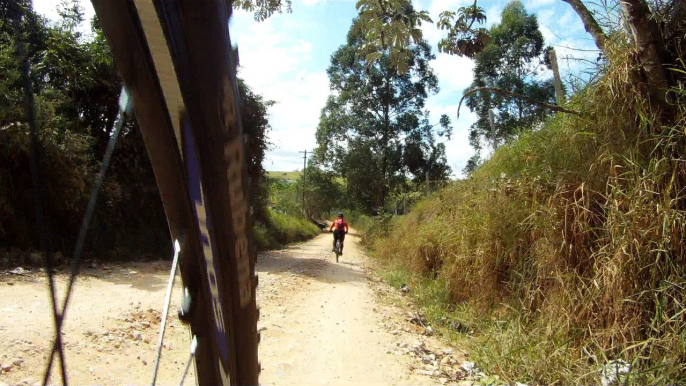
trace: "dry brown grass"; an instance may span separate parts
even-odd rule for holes
[[[601,81],[585,90],[571,102],[573,109],[584,112],[582,116],[556,116],[539,131],[522,134],[519,139],[500,149],[472,178],[447,188],[415,207],[385,238],[378,240],[374,247],[381,258],[410,275],[414,285],[433,295],[424,297],[435,309],[436,324],[445,316],[476,326],[475,335],[456,337],[470,345],[478,361],[506,379],[541,384],[584,384],[597,381],[599,366],[611,359],[623,359],[633,365],[628,384],[662,384],[686,382],[686,228],[686,166],[684,156],[686,137],[686,91],[673,89],[675,117],[669,126],[658,127],[649,108],[631,81],[635,73],[627,48],[618,46]]]

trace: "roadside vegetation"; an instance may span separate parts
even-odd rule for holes
[[[529,15],[523,3],[515,1],[505,7],[501,22],[485,29],[486,14],[477,1],[468,6],[443,12],[437,26],[448,34],[439,44],[439,51],[475,59],[474,82],[462,99],[479,120],[470,129],[470,142],[476,153],[464,170],[468,178],[442,184],[443,190],[425,189],[421,202],[413,202],[400,217],[393,198],[423,191],[421,183],[434,154],[441,158],[433,132],[421,128],[420,145],[413,147],[407,126],[391,127],[384,115],[398,94],[383,94],[384,87],[412,72],[423,43],[418,25],[430,22],[427,14],[400,0],[362,1],[346,45],[333,55],[329,75],[333,87],[342,86],[324,108],[318,130],[319,149],[312,165],[341,179],[345,200],[334,207],[355,208],[350,223],[364,233],[364,242],[381,263],[387,281],[399,287],[409,285],[409,292],[423,307],[430,323],[468,352],[480,368],[508,383],[547,384],[686,384],[686,256],[684,147],[686,143],[685,65],[686,7],[681,0],[628,0],[598,3],[564,0],[578,16],[599,51],[593,73],[565,84],[539,75],[554,69],[554,52],[545,47],[535,16]],[[374,99],[355,97],[368,84]],[[425,90],[431,92],[430,76],[414,75],[410,79],[428,79]],[[500,146],[490,157],[483,149]],[[445,131],[449,136],[450,121],[443,120]],[[373,77],[389,69],[380,82]],[[347,162],[351,159],[365,160],[363,165]],[[387,38],[401,43],[390,47]],[[439,124],[419,124],[429,129]],[[416,114],[409,122],[421,121]]]
[[[686,382],[686,256],[684,248],[686,210],[684,155],[686,140],[685,75],[683,45],[662,45],[662,79],[669,87],[663,95],[651,85],[637,39],[628,37],[625,30],[619,29],[607,35],[601,48],[605,59],[596,76],[563,106],[575,114],[556,114],[505,138],[505,142],[487,162],[477,163],[468,178],[458,181],[417,204],[407,216],[375,220],[366,241],[385,267],[386,280],[395,285],[409,284],[411,294],[424,306],[428,319],[449,337],[468,349],[476,363],[507,381],[534,384],[598,384],[602,368],[611,361],[628,365],[621,384],[681,384]],[[661,37],[672,36],[670,17],[684,18],[676,1],[671,6],[649,9],[661,23]]]
[[[289,243],[307,240],[316,236],[322,231],[315,225],[301,216],[296,216],[284,214],[269,210],[266,222],[257,223],[254,228],[254,237],[256,245],[259,250],[277,249]]]
[[[295,181],[299,179],[301,177],[302,173],[301,171],[292,171],[288,172],[282,171],[268,171],[267,176],[272,179],[286,180]]]
[[[35,221],[35,206],[30,164],[30,137],[24,114],[23,87],[20,64],[19,41],[23,42],[31,64],[31,76],[35,97],[42,171],[47,189],[44,205],[51,250],[70,258],[92,187],[113,128],[121,82],[96,17],[87,33],[83,33],[85,18],[78,1],[63,1],[59,6],[60,19],[50,21],[32,11],[29,0],[1,0],[0,5],[0,111],[0,265],[42,264],[30,256],[41,247]],[[118,141],[91,224],[84,251],[90,259],[137,259],[141,257],[167,258],[171,257],[171,244],[164,211],[140,130],[135,119],[128,119]],[[313,225],[268,210],[269,188],[263,162],[269,143],[268,107],[274,102],[264,100],[240,80],[243,126],[250,139],[246,146],[249,173],[252,178],[250,201],[254,209],[255,231],[258,247],[263,249],[301,240],[313,234]]]

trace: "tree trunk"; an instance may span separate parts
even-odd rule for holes
[[[383,148],[382,151],[382,177],[381,198],[380,196],[382,212],[384,211],[385,205],[385,199],[387,184],[387,155],[388,139],[390,127],[390,81],[387,77],[385,88],[386,89],[384,105],[384,115],[382,143]]]
[[[663,107],[666,101],[666,95],[668,83],[664,69],[661,54],[661,40],[659,28],[656,22],[652,17],[650,10],[645,0],[622,0],[621,4],[626,14],[628,23],[631,27],[634,34],[635,41],[642,67],[646,74],[648,82],[648,92],[651,99],[651,104],[657,104],[658,107]]]
[[[549,55],[552,69],[554,77],[554,84],[556,95],[558,105],[563,105],[566,103],[564,91],[563,90],[561,77],[559,71],[558,63],[555,49],[551,48],[549,51]]]
[[[388,113],[386,110],[384,119],[385,121],[384,126],[384,130],[382,138],[382,147],[383,145],[382,154],[382,180],[380,196],[380,205],[382,208],[382,213],[385,206],[385,199],[387,183],[387,177],[386,179],[387,169],[387,157],[388,135],[388,128],[389,124]]]
[[[584,25],[585,29],[593,38],[597,47],[604,52],[605,44],[607,37],[593,15],[583,3],[581,0],[562,0],[570,5],[580,17]]]
[[[650,103],[657,115],[658,125],[665,111],[669,109],[666,100],[667,91],[669,84],[663,66],[661,55],[661,43],[659,27],[652,17],[649,7],[645,0],[621,0],[621,4],[625,13],[627,27],[633,38],[639,54],[639,60],[647,78],[645,93],[649,97]],[[593,36],[597,46],[601,51],[605,52],[606,36],[592,14],[580,0],[562,0],[572,6],[581,19],[587,32]]]

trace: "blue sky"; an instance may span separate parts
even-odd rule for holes
[[[342,44],[356,14],[355,1],[343,0],[293,0],[293,13],[277,15],[263,22],[255,22],[251,14],[241,11],[236,11],[230,25],[233,44],[238,45],[241,67],[238,73],[254,91],[278,103],[270,109],[270,120],[273,130],[270,136],[274,146],[267,156],[266,169],[291,171],[302,168],[302,150],[312,150],[316,145],[315,134],[320,112],[329,93],[326,71],[332,53]],[[438,120],[441,114],[448,114],[453,122],[454,136],[446,144],[448,160],[456,178],[472,153],[467,137],[468,129],[476,117],[463,107],[459,121],[455,119],[457,106],[463,91],[472,83],[473,62],[469,59],[437,53],[436,45],[444,33],[430,23],[422,26],[425,38],[432,45],[438,57],[431,63],[438,77],[441,91],[428,99],[427,107],[431,114],[431,120]],[[585,65],[577,59],[595,59],[597,52],[590,36],[586,34],[580,21],[569,5],[559,0],[523,0],[528,12],[537,14],[546,43],[556,47],[563,79],[569,81],[573,75],[580,74]],[[472,2],[468,0],[414,0],[415,8],[427,10],[435,22],[440,11],[457,9]],[[486,10],[489,25],[500,21],[500,13],[509,0],[479,0],[479,5]],[[57,0],[34,0],[34,9],[51,17],[56,17]],[[90,1],[82,0],[88,17],[92,15]]]
[[[279,103],[271,109],[272,139],[276,147],[268,155],[267,170],[293,170],[302,168],[302,156],[298,151],[315,148],[316,144],[314,136],[320,113],[329,91],[326,70],[331,55],[345,40],[346,34],[356,13],[354,1],[310,1],[294,1],[292,14],[277,15],[265,22],[255,22],[250,14],[238,11],[231,25],[232,38],[239,50],[241,65],[240,75],[258,92]],[[445,113],[451,117],[455,129],[453,138],[446,143],[448,159],[456,177],[460,172],[473,152],[468,143],[468,128],[476,117],[463,107],[460,119],[455,120],[457,105],[464,89],[471,85],[473,64],[472,60],[438,53],[432,65],[438,77],[441,91],[429,99],[427,106],[434,121]],[[582,69],[579,61],[562,59],[571,56],[577,58],[594,58],[598,53],[572,49],[595,49],[593,42],[585,32],[580,21],[569,5],[559,0],[527,0],[523,2],[530,13],[537,14],[546,43],[556,45],[563,77],[568,78],[571,73],[577,73]],[[466,0],[415,0],[415,7],[429,11],[432,20],[436,20],[442,10],[454,10],[472,1]],[[493,0],[480,0],[479,4],[486,10],[489,24],[499,22],[501,10],[509,1]],[[424,35],[437,53],[436,45],[443,35],[433,24],[423,25]]]

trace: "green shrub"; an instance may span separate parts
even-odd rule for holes
[[[58,247],[75,239],[81,217],[85,209],[95,169],[89,147],[91,144],[87,136],[69,132],[61,133],[50,128],[42,131],[39,139],[42,153],[41,166],[46,188],[44,207],[46,217],[52,221],[53,242]],[[35,224],[35,209],[34,186],[31,172],[29,151],[31,142],[28,127],[22,124],[13,124],[2,129],[0,145],[0,164],[4,165],[0,170],[0,244],[27,249],[38,245],[38,234]]]

